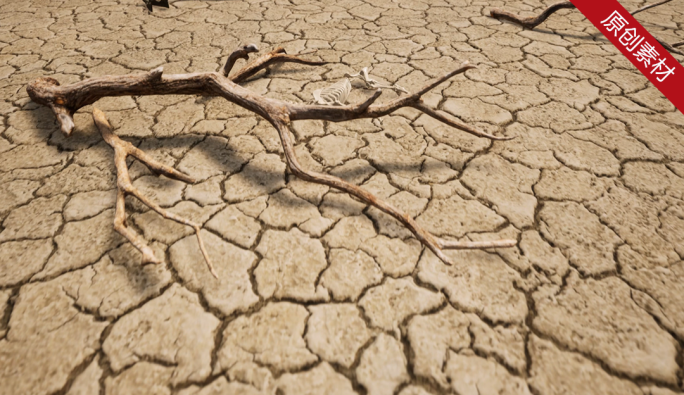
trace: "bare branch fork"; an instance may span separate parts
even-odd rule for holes
[[[516,246],[517,240],[503,240],[479,242],[445,240],[430,234],[408,215],[359,187],[337,177],[304,169],[297,160],[290,134],[290,121],[312,119],[339,122],[362,118],[378,118],[404,107],[412,107],[446,124],[477,136],[497,140],[508,140],[512,138],[491,135],[463,123],[457,119],[424,104],[420,97],[450,78],[476,67],[465,62],[457,69],[431,81],[415,93],[401,96],[385,103],[374,104],[381,94],[380,89],[362,103],[337,107],[289,103],[259,95],[237,84],[273,64],[290,62],[308,65],[320,65],[326,62],[308,60],[287,54],[281,47],[259,57],[231,76],[230,72],[238,59],[248,59],[248,54],[259,50],[252,44],[240,47],[231,54],[221,72],[216,72],[164,75],[161,67],[146,73],[91,78],[62,87],[57,80],[49,77],[37,78],[26,87],[32,101],[50,107],[55,114],[64,135],[69,136],[74,128],[73,115],[77,110],[104,97],[115,96],[190,94],[219,96],[261,116],[270,122],[279,133],[288,166],[293,174],[305,180],[339,189],[392,216],[405,226],[428,248],[447,264],[452,264],[442,249],[477,249]],[[201,251],[212,274],[216,276],[200,235],[200,226],[162,208],[150,200],[132,185],[126,163],[127,156],[133,156],[158,173],[189,183],[196,182],[193,178],[156,161],[139,149],[115,136],[102,110],[93,109],[93,118],[105,141],[114,149],[118,192],[114,228],[140,250],[145,261],[159,263],[151,249],[140,236],[126,226],[125,213],[125,195],[132,195],[166,218],[191,226],[197,235]]]
[[[524,17],[496,8],[490,10],[490,16],[497,19],[511,22],[530,30],[542,23],[554,13],[562,9],[572,9],[576,8],[574,4],[569,1],[561,1],[561,2],[553,4],[536,16],[530,17]],[[684,55],[682,52],[675,48],[684,45],[684,41],[672,44],[669,44],[654,35],[652,36],[668,51],[682,55]],[[629,13],[634,15],[640,12],[668,3],[673,0],[661,0],[659,2],[647,5]]]
[[[143,255],[143,262],[162,263],[155,257],[151,248],[132,230],[126,226],[125,209],[125,196],[129,194],[134,196],[164,217],[192,227],[196,233],[201,251],[211,273],[218,278],[209,258],[200,235],[200,225],[179,216],[162,208],[144,195],[136,188],[132,184],[125,159],[130,155],[147,165],[150,169],[159,174],[163,174],[168,177],[189,183],[195,183],[194,179],[172,168],[157,161],[130,143],[122,140],[112,132],[112,128],[101,110],[93,108],[93,118],[95,123],[100,131],[105,142],[113,148],[115,154],[114,158],[117,171],[117,184],[118,190],[116,204],[116,211],[114,223],[114,229],[128,239]]]

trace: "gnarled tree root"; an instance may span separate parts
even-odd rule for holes
[[[189,94],[220,96],[261,116],[270,122],[279,133],[288,167],[297,176],[305,180],[339,189],[390,215],[404,225],[428,248],[446,264],[453,264],[444,253],[443,249],[480,249],[516,246],[517,240],[503,240],[482,242],[454,241],[442,239],[431,234],[423,228],[410,216],[359,187],[336,177],[304,169],[296,158],[289,129],[291,121],[311,119],[339,122],[362,118],[378,118],[404,107],[412,107],[446,124],[477,136],[497,140],[507,140],[512,138],[491,135],[463,123],[457,119],[423,104],[421,96],[450,78],[476,67],[466,62],[457,69],[431,81],[416,92],[381,104],[374,104],[381,94],[380,88],[370,97],[360,104],[334,107],[319,105],[289,103],[259,95],[237,84],[256,74],[271,64],[289,62],[311,65],[324,64],[288,55],[280,48],[258,58],[233,75],[228,76],[237,59],[244,59],[257,48],[253,44],[239,48],[231,54],[221,72],[164,75],[161,67],[146,73],[92,78],[62,87],[54,78],[44,77],[31,82],[26,89],[33,101],[50,107],[56,115],[64,135],[69,136],[74,128],[73,115],[79,108],[95,102],[103,97],[115,96]],[[151,201],[132,186],[125,160],[128,155],[134,156],[157,172],[182,181],[193,182],[192,178],[154,160],[138,149],[114,135],[103,113],[95,108],[93,116],[106,142],[114,148],[117,173],[118,196],[115,229],[141,251],[145,260],[157,262],[151,250],[137,234],[125,226],[125,195],[132,195],[163,216],[192,227],[197,234],[201,249],[210,270],[216,276],[199,234],[199,225],[170,213]]]
[[[532,17],[524,17],[496,8],[490,10],[490,16],[497,19],[508,21],[528,29],[533,29],[544,21],[554,13],[562,9],[572,9],[576,8],[574,4],[569,1],[561,1],[563,2],[556,3],[543,10],[539,15]],[[656,36],[652,34],[655,39],[667,50],[680,55],[684,55],[682,52],[675,48],[676,47],[684,44],[684,42],[676,43],[671,45]],[[648,5],[631,12],[630,14],[632,15],[669,2],[673,0],[662,0],[662,1]]]

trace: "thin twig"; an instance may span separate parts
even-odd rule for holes
[[[413,105],[413,107],[438,120],[453,127],[457,128],[479,137],[487,138],[493,140],[498,140],[502,141],[514,139],[516,136],[495,136],[484,132],[469,126],[452,117],[449,117],[429,107],[421,102],[420,102]]]
[[[631,12],[632,13],[629,14],[634,15],[638,13],[655,7],[669,2],[673,0],[664,0],[659,2],[648,5]]]

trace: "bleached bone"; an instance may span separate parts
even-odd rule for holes
[[[345,73],[345,77],[350,78],[358,78],[365,82],[366,86],[370,89],[389,89],[393,90],[398,93],[400,92],[408,94],[409,92],[401,86],[396,85],[384,85],[380,84],[377,80],[370,78],[369,73],[369,67],[364,67],[360,72],[355,74],[351,74]]]
[[[323,105],[331,105],[335,104],[340,106],[344,106],[352,88],[350,81],[346,78],[326,88],[315,90],[313,93],[315,103]]]

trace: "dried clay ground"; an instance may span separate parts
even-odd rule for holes
[[[177,1],[148,15],[140,0],[0,1],[0,394],[199,394],[540,395],[571,394],[661,395],[682,393],[684,320],[684,117],[576,10],[562,10],[533,32],[486,17],[493,6],[531,16],[549,4],[535,1],[407,0]],[[140,266],[141,254],[112,229],[116,186],[112,152],[93,125],[90,106],[76,113],[74,136],[64,139],[50,110],[29,100],[25,85],[39,76],[52,76],[64,84],[88,77],[148,71],[162,65],[165,73],[217,71],[239,43],[256,43],[263,52],[282,44],[289,53],[307,53],[332,63],[324,66],[280,65],[244,84],[259,94],[295,102],[311,101],[312,92],[372,64],[375,78],[413,90],[467,60],[480,66],[443,84],[426,96],[426,102],[486,131],[517,139],[492,142],[446,126],[411,109],[380,118],[335,124],[312,121],[294,123],[298,154],[306,167],[334,174],[362,186],[410,213],[431,233],[448,239],[518,239],[518,247],[488,251],[448,252],[456,264],[447,267],[391,218],[327,187],[300,181],[287,172],[276,130],[253,114],[218,98],[185,96],[107,98],[98,102],[119,135],[157,158],[201,180],[193,186],[153,175],[140,162],[129,163],[134,184],[164,207],[197,221],[220,279],[214,279],[206,268],[191,228],[169,222],[130,198],[128,224],[147,239],[164,264]],[[675,1],[637,15],[645,27],[670,43],[684,40],[684,2]],[[361,102],[372,93],[356,87],[349,102]],[[624,2],[629,11],[646,3]],[[379,102],[396,96],[386,91]]]

